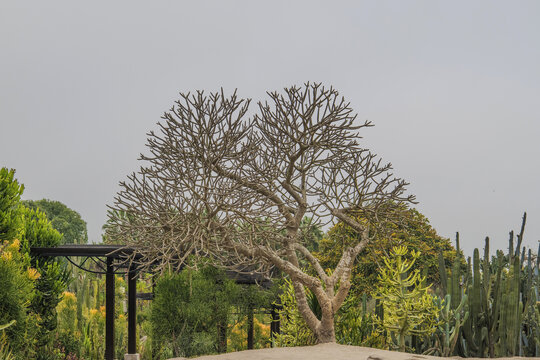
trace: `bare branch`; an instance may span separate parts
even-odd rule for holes
[[[224,267],[269,274],[274,266],[292,278],[300,311],[321,342],[333,340],[333,316],[348,294],[351,269],[358,254],[367,243],[383,232],[387,224],[400,222],[403,204],[414,201],[414,197],[405,193],[407,182],[393,175],[391,165],[384,163],[368,150],[361,147],[360,131],[373,125],[368,121],[359,123],[349,103],[333,88],[308,83],[303,86],[286,88],[283,92],[268,92],[268,101],[259,103],[255,114],[248,116],[250,100],[238,98],[236,91],[227,96],[223,90],[207,94],[201,91],[183,94],[158,125],[157,130],[148,132],[147,153],[140,156],[143,166],[123,181],[110,212],[107,235],[111,240],[135,247],[142,256],[141,265],[152,266],[165,271],[177,269],[191,258],[211,258]],[[342,221],[358,232],[358,242],[345,250],[336,268],[330,277],[303,243],[302,220],[307,217],[320,225]],[[321,305],[323,317],[320,322],[306,304],[305,286],[313,292]],[[300,268],[298,256],[305,258],[317,273],[317,277],[310,276]],[[340,284],[336,294],[333,289]]]

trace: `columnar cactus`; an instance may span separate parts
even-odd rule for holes
[[[490,261],[489,246],[489,238],[486,238],[483,259],[480,258],[479,251],[475,249],[472,261],[469,257],[467,271],[461,269],[461,258],[455,260],[449,279],[443,264],[440,260],[441,288],[445,301],[450,301],[450,307],[442,308],[441,312],[456,310],[464,303],[464,310],[469,312],[469,316],[460,320],[462,324],[461,330],[457,330],[457,345],[448,355],[483,357],[516,356],[540,356],[540,306],[538,288],[540,281],[540,255],[534,264],[531,250],[527,253],[525,248],[521,248],[526,220],[526,214],[524,214],[520,232],[516,236],[517,240],[514,248],[514,232],[510,232],[508,254],[504,255],[500,250]],[[443,329],[452,328],[450,324],[442,324]],[[459,236],[456,243],[459,250]]]

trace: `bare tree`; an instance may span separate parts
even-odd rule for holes
[[[157,263],[164,268],[173,268],[191,255],[216,259],[219,263],[229,267],[240,265],[253,271],[267,271],[274,267],[288,275],[293,282],[299,310],[320,343],[335,342],[334,315],[342,304],[350,288],[351,269],[359,252],[391,222],[399,221],[403,203],[413,201],[415,197],[405,195],[406,182],[391,175],[391,164],[384,164],[368,150],[361,147],[359,130],[371,126],[370,122],[355,124],[356,116],[348,103],[334,89],[308,83],[304,86],[285,89],[283,93],[271,92],[269,102],[259,103],[256,114],[248,115],[250,101],[238,98],[236,92],[228,97],[222,92],[206,95],[202,92],[183,94],[174,107],[164,115],[158,132],[149,132],[148,143],[149,154],[140,156],[145,165],[123,182],[110,215],[111,237],[136,247],[142,255],[144,264]],[[345,249],[337,267],[328,274],[303,243],[301,224],[306,215],[319,225],[342,220],[358,232],[357,244]],[[305,293],[306,286],[314,293],[322,309],[322,319],[318,319],[309,308]],[[298,265],[301,257],[310,264],[317,275],[312,277]]]

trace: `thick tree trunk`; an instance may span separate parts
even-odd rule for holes
[[[331,320],[332,321],[326,321],[322,320],[319,326],[315,332],[316,338],[317,336],[317,341],[319,344],[324,343],[335,343],[336,341],[335,334],[334,321],[333,316]]]
[[[306,301],[306,296],[302,285],[293,283],[295,290],[295,294],[299,311],[309,327],[316,337],[318,343],[328,343],[335,342],[334,315],[333,303],[330,297],[326,296],[322,287],[312,290],[316,295],[322,311],[322,317],[320,320],[316,317]]]
[[[317,338],[318,343],[327,343],[336,341],[335,337],[334,318],[335,311],[333,307],[333,296],[325,296],[323,294],[319,294],[317,298],[320,306],[322,314],[320,322],[315,330],[315,334]],[[331,294],[333,295],[333,289]]]

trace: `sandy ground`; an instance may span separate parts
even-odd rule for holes
[[[366,360],[422,360],[449,359],[438,357],[396,352],[363,347],[334,344],[321,344],[312,346],[283,348],[275,348],[255,350],[250,350],[226,354],[205,356],[189,359],[202,360],[305,360],[347,360],[351,359]],[[537,358],[529,358],[516,357],[512,358],[497,358],[500,359],[539,359]],[[179,360],[184,358],[169,359],[172,360]]]

